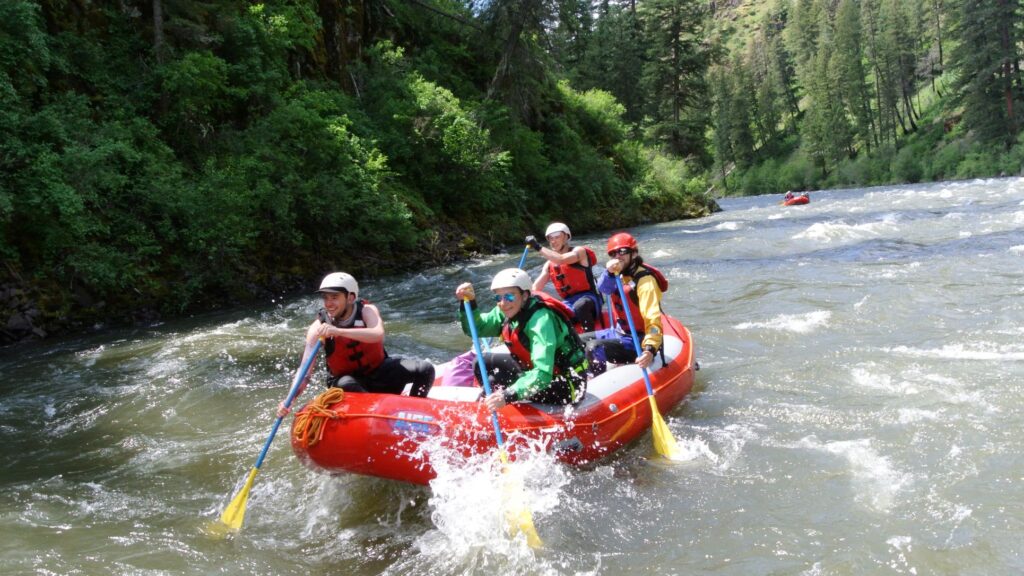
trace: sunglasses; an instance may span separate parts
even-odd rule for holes
[[[608,256],[619,256],[631,254],[633,250],[624,247],[608,252]]]
[[[516,296],[512,293],[506,293],[502,295],[494,295],[494,302],[499,303],[503,300],[508,303],[512,303],[516,300]]]

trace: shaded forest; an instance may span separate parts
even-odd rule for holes
[[[624,106],[605,90],[574,88],[554,57],[558,3],[533,0],[469,4],[456,1],[356,0],[274,0],[263,2],[182,0],[44,1],[11,0],[0,3],[0,308],[0,335],[7,341],[60,329],[138,322],[253,301],[309,286],[327,270],[344,269],[367,277],[500,249],[556,219],[569,222],[577,233],[704,214],[713,209],[699,165],[680,154],[699,148],[700,127],[686,127],[677,109],[657,113],[658,140],[639,139]],[[703,69],[679,70],[680,77],[702,78]]]
[[[579,233],[703,215],[717,208],[713,197],[1015,174],[1024,166],[1021,120],[1024,0],[269,0],[258,4],[236,0],[6,0],[0,11],[0,342],[42,336],[55,329],[134,323],[256,301],[307,287],[327,270],[344,269],[366,277],[407,270],[512,246],[555,219]]]

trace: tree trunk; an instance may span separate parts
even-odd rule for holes
[[[1013,104],[1013,76],[1012,62],[1015,58],[1011,57],[1015,52],[1010,39],[1010,27],[1013,22],[1002,21],[999,25],[1003,59],[1002,72],[1003,91],[1006,105],[1007,127],[1008,134],[1007,147],[1017,133]],[[1005,15],[1007,11],[1007,0],[999,0],[1000,12]]]
[[[165,48],[164,25],[162,4],[162,0],[152,0],[153,22],[153,51],[157,63],[162,64],[164,60]]]
[[[317,13],[322,22],[322,34],[317,59],[326,76],[336,81],[349,91],[354,91],[356,87],[353,77],[346,72],[348,64],[361,57],[365,33],[366,6],[364,0],[318,0]]]

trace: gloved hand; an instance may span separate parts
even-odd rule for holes
[[[533,235],[530,235],[525,237],[525,244],[530,248],[538,252],[541,250],[541,245]]]

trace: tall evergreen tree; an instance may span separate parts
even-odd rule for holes
[[[728,119],[729,137],[738,165],[742,167],[749,165],[754,159],[755,140],[752,128],[753,121],[758,115],[755,97],[755,88],[746,65],[737,54],[733,59],[730,69],[730,89],[731,97],[729,102]]]
[[[583,64],[592,39],[594,22],[592,0],[556,0],[557,18],[551,32],[551,43],[553,55],[557,64],[563,68],[569,78],[579,85],[578,74]]]
[[[553,13],[553,6],[550,0],[500,0],[490,4],[483,16],[487,22],[490,35],[500,43],[498,63],[488,89],[488,97],[502,101],[527,125],[533,127],[539,126],[544,114],[543,95],[553,89],[548,74],[545,54],[542,43],[546,42],[547,29],[545,24],[550,21]]]
[[[1020,0],[963,0],[955,13],[955,23],[952,31],[957,43],[951,55],[951,66],[957,71],[954,83],[954,103],[962,107],[964,125],[976,132],[983,141],[1004,143],[1007,147],[1014,141],[1020,128],[1017,110],[1020,99],[1021,75],[1017,65],[1021,57],[1020,47],[1022,42],[1022,4]]]
[[[576,75],[580,80],[580,89],[600,88],[613,94],[626,110],[624,120],[631,125],[638,126],[644,117],[645,99],[640,80],[643,68],[644,48],[640,26],[635,10],[631,10],[628,5],[614,4],[607,0],[602,0],[597,12],[597,19],[582,68]]]
[[[864,55],[861,40],[860,10],[856,0],[840,0],[837,10],[835,22],[835,51],[834,60],[839,83],[839,93],[842,97],[846,110],[855,120],[855,129],[858,138],[870,154],[873,143],[878,144],[874,129],[873,116],[870,105],[870,95],[864,65]]]
[[[786,28],[788,20],[788,3],[784,0],[777,0],[776,4],[767,12],[765,18],[762,22],[762,29],[765,35],[765,56],[768,72],[768,81],[772,84],[773,90],[780,98],[789,114],[787,125],[788,130],[795,132],[800,112],[798,91],[799,87],[794,61],[791,51],[787,48],[783,39],[783,33]]]
[[[812,63],[808,68],[807,87],[810,103],[801,129],[802,145],[807,153],[822,170],[823,175],[827,175],[831,165],[850,154],[852,147],[852,130],[844,107],[841,93],[839,67],[835,58],[834,35],[827,10],[820,10],[819,28],[821,32],[817,41],[817,52]]]
[[[642,82],[650,98],[647,108],[651,123],[650,128],[655,139],[672,152],[683,156],[696,155],[703,160],[706,153],[704,135],[708,120],[705,104],[707,97],[705,74],[710,64],[711,50],[704,42],[704,4],[696,0],[651,0],[639,6],[644,25],[647,53]]]
[[[866,51],[874,79],[874,91],[876,100],[877,130],[881,142],[895,142],[898,136],[897,131],[898,120],[902,122],[899,116],[898,103],[898,91],[896,87],[892,51],[886,40],[881,13],[881,0],[861,0],[861,20],[866,39]]]

